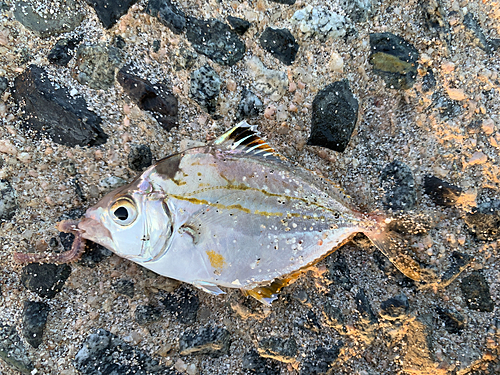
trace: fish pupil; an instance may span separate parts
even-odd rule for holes
[[[124,207],[120,207],[114,211],[114,216],[120,220],[127,220],[128,216],[128,210]]]

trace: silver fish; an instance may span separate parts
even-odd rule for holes
[[[362,232],[408,276],[418,280],[418,264],[408,258],[400,260],[383,216],[363,214],[352,209],[339,189],[324,179],[291,165],[258,136],[255,127],[242,122],[206,146],[193,148],[160,160],[130,183],[108,194],[96,205],[87,210],[84,219],[77,224],[82,237],[105,246],[119,256],[129,259],[159,274],[188,283],[212,294],[225,293],[218,287],[239,288],[265,303],[271,302],[282,287],[299,271],[321,259],[349,240],[355,233]]]

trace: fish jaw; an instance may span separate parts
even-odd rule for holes
[[[83,238],[99,244],[112,251],[115,252],[112,236],[109,230],[104,226],[99,221],[92,217],[86,216],[79,222],[77,227],[82,233]]]

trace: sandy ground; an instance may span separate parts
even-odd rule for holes
[[[42,374],[77,374],[72,362],[86,337],[97,328],[105,328],[168,365],[194,364],[199,374],[242,374],[242,356],[264,336],[294,337],[300,350],[292,363],[276,363],[282,374],[298,374],[305,359],[318,347],[344,343],[332,372],[342,374],[381,374],[412,373],[475,374],[498,373],[498,334],[490,327],[499,316],[500,255],[497,241],[480,242],[468,231],[463,219],[482,197],[499,200],[500,145],[500,62],[499,51],[489,54],[477,46],[461,20],[466,12],[474,12],[488,38],[500,37],[500,8],[496,1],[444,1],[453,42],[448,49],[425,28],[417,0],[376,3],[373,18],[353,25],[357,35],[323,42],[302,36],[288,19],[306,3],[300,1],[291,6],[264,1],[181,1],[177,3],[186,13],[196,17],[224,19],[228,14],[251,20],[252,28],[242,37],[247,47],[246,58],[231,68],[210,63],[223,80],[218,112],[223,119],[214,120],[188,97],[190,71],[173,69],[180,49],[189,47],[189,43],[143,12],[146,1],[139,1],[111,30],[103,29],[93,10],[81,1],[76,3],[86,16],[80,26],[64,36],[83,35],[83,43],[110,43],[115,35],[121,35],[126,42],[125,55],[149,81],[166,80],[179,100],[180,126],[166,133],[151,116],[134,105],[118,84],[107,90],[92,90],[73,79],[74,59],[65,69],[48,63],[46,56],[59,37],[40,38],[17,22],[10,11],[3,11],[0,21],[0,74],[10,82],[31,63],[45,67],[53,82],[75,90],[101,118],[109,140],[103,146],[68,148],[24,129],[8,88],[0,100],[0,140],[10,142],[14,148],[4,152],[0,177],[9,181],[17,193],[19,208],[14,218],[1,224],[0,277],[0,322],[20,328],[24,300],[43,300],[23,287],[20,281],[21,267],[12,261],[12,253],[44,250],[52,237],[59,235],[55,227],[58,217],[73,208],[93,205],[106,191],[99,182],[112,175],[129,181],[136,173],[127,168],[127,155],[134,144],[149,144],[156,159],[178,151],[182,140],[208,141],[231,127],[242,89],[253,84],[244,61],[255,55],[267,66],[286,72],[292,89],[276,102],[256,91],[265,104],[284,109],[284,116],[261,116],[252,120],[276,150],[296,163],[338,182],[360,208],[381,209],[380,170],[394,159],[409,165],[415,177],[418,197],[414,212],[439,213],[440,221],[419,241],[420,259],[445,271],[451,251],[457,250],[474,258],[472,265],[447,288],[425,289],[405,286],[376,267],[373,247],[348,245],[340,250],[350,273],[352,288],[330,285],[325,275],[329,258],[287,288],[270,308],[250,302],[250,310],[243,309],[245,301],[237,290],[217,298],[197,291],[201,304],[194,328],[208,324],[227,327],[233,337],[229,356],[179,356],[178,341],[186,327],[167,314],[161,321],[142,328],[132,318],[136,306],[156,301],[158,290],[172,290],[175,284],[114,255],[92,268],[72,264],[72,273],[61,292],[47,303],[51,306],[42,344],[37,350],[25,345],[37,371]],[[357,127],[344,153],[306,145],[310,130],[312,99],[327,83],[347,78],[360,105]],[[420,73],[432,68],[437,81],[435,89],[424,94],[421,74],[413,88],[405,91],[388,88],[369,63],[369,32],[392,32],[412,43],[420,53]],[[283,66],[259,46],[256,37],[269,25],[290,28],[301,47],[294,65]],[[396,323],[379,318],[378,324],[365,328],[354,297],[363,288],[376,315],[382,301],[402,293],[408,297],[410,309],[406,318]],[[474,270],[482,270],[495,306],[494,312],[478,312],[467,307],[459,282]],[[434,175],[464,189],[459,204],[450,208],[436,207],[421,187],[424,175]],[[460,334],[448,333],[436,312],[436,305],[454,309],[465,317],[465,325]],[[433,92],[456,99],[461,113],[445,120],[431,106]],[[342,311],[345,319],[344,328],[328,326],[322,311],[327,300]],[[135,296],[131,299],[115,294],[111,284],[122,277],[135,282]],[[423,317],[430,317],[429,333],[423,336],[432,343],[430,350],[411,342]],[[87,202],[80,201],[73,188],[67,167],[73,163]],[[311,311],[318,317],[319,325],[316,329],[299,328],[297,323]],[[483,120],[483,127],[471,132],[467,126],[475,119]],[[0,374],[16,373],[0,360]],[[309,302],[301,303],[292,296],[306,292]],[[210,61],[200,54],[192,70]],[[155,54],[150,47],[155,39],[161,41],[161,49]],[[332,1],[331,10],[343,13],[339,3]],[[310,5],[324,5],[323,1],[313,0]]]

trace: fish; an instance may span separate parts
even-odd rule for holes
[[[236,288],[266,304],[271,304],[282,288],[298,277],[301,272],[333,252],[348,241],[357,233],[361,232],[406,275],[415,280],[421,277],[419,264],[401,251],[399,238],[388,227],[390,220],[382,214],[361,212],[353,208],[343,191],[325,178],[293,164],[277,152],[261,138],[255,126],[243,121],[206,145],[188,149],[159,160],[131,182],[107,194],[95,205],[88,209],[82,220],[61,222],[59,229],[77,235],[72,255],[66,256],[65,261],[83,252],[85,239],[100,244],[119,256],[128,259],[161,275],[187,283],[214,295],[225,294],[223,288]]]

